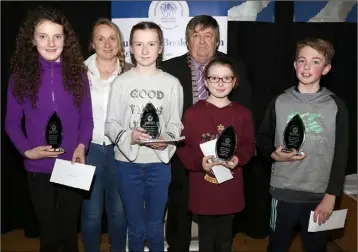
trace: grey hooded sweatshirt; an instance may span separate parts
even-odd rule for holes
[[[348,148],[348,113],[345,104],[332,92],[326,88],[322,88],[316,93],[300,93],[296,87],[291,87],[275,98],[270,104],[267,110],[258,133],[257,140],[257,152],[273,162],[272,166],[270,186],[271,195],[276,199],[288,202],[317,202],[321,201],[325,193],[339,196],[342,190],[343,186],[346,168]],[[278,146],[283,144],[283,136],[284,130],[289,120],[298,113],[305,124],[306,135],[304,143],[301,149],[307,156],[302,160],[290,162],[276,162],[270,158],[271,154]]]

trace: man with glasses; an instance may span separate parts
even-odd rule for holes
[[[161,66],[163,70],[173,75],[179,79],[183,87],[184,95],[184,111],[199,100],[207,99],[208,93],[204,85],[203,71],[206,65],[214,58],[218,56],[223,57],[229,57],[221,52],[217,51],[219,45],[220,39],[219,25],[213,17],[205,15],[192,17],[186,28],[186,41],[188,52],[181,56],[164,61]],[[169,246],[168,251],[173,252],[184,252],[189,250],[191,239],[191,232],[192,216],[188,209],[188,196],[189,188],[188,173],[175,155],[172,160],[172,178],[169,190],[168,209],[166,228],[166,239]],[[234,101],[238,101],[243,105],[250,108],[251,98],[251,87],[247,78],[245,70],[241,61],[235,61],[234,70],[238,78],[239,87],[234,90],[230,96],[230,100]]]

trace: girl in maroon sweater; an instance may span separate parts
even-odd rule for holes
[[[244,199],[242,166],[248,162],[254,155],[255,149],[254,127],[251,112],[246,108],[237,102],[231,102],[228,97],[233,88],[237,86],[237,78],[234,73],[232,63],[226,59],[216,58],[207,65],[205,72],[205,85],[211,95],[206,100],[202,100],[186,110],[183,119],[184,129],[181,134],[186,137],[184,147],[178,148],[177,153],[181,161],[189,172],[189,210],[194,214],[198,214],[199,236],[199,250],[205,252],[217,251],[224,252],[232,252],[232,226],[234,214],[243,210],[245,203]],[[234,127],[237,135],[237,147],[235,155],[229,162],[212,162],[210,157],[204,157],[200,148],[201,143],[217,138],[224,129],[230,125]],[[233,178],[219,184],[211,170],[214,165],[223,165],[232,170]]]

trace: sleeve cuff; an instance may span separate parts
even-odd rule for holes
[[[326,192],[324,193],[338,197],[339,196],[342,194],[343,188],[342,190],[338,190],[330,188],[327,188]]]
[[[85,149],[86,152],[88,150],[89,142],[91,141],[80,141],[78,145],[80,144],[84,145]]]
[[[32,149],[32,145],[31,147],[30,143],[27,142],[25,143],[20,147],[19,146],[19,151],[21,154],[21,155],[25,157],[24,153],[28,150]]]

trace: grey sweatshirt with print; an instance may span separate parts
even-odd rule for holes
[[[305,152],[306,156],[303,160],[291,162],[273,162],[271,176],[271,193],[274,198],[285,201],[294,202],[316,202],[321,200],[325,193],[339,195],[343,186],[346,167],[348,147],[348,114],[344,103],[326,88],[322,88],[316,93],[309,94],[305,93],[300,93],[297,88],[291,87],[282,94],[275,98],[268,110],[258,133],[257,140],[258,152],[269,158],[271,154],[278,146],[283,144],[283,132],[289,120],[298,113],[303,120],[306,130],[306,137],[301,151]]]

